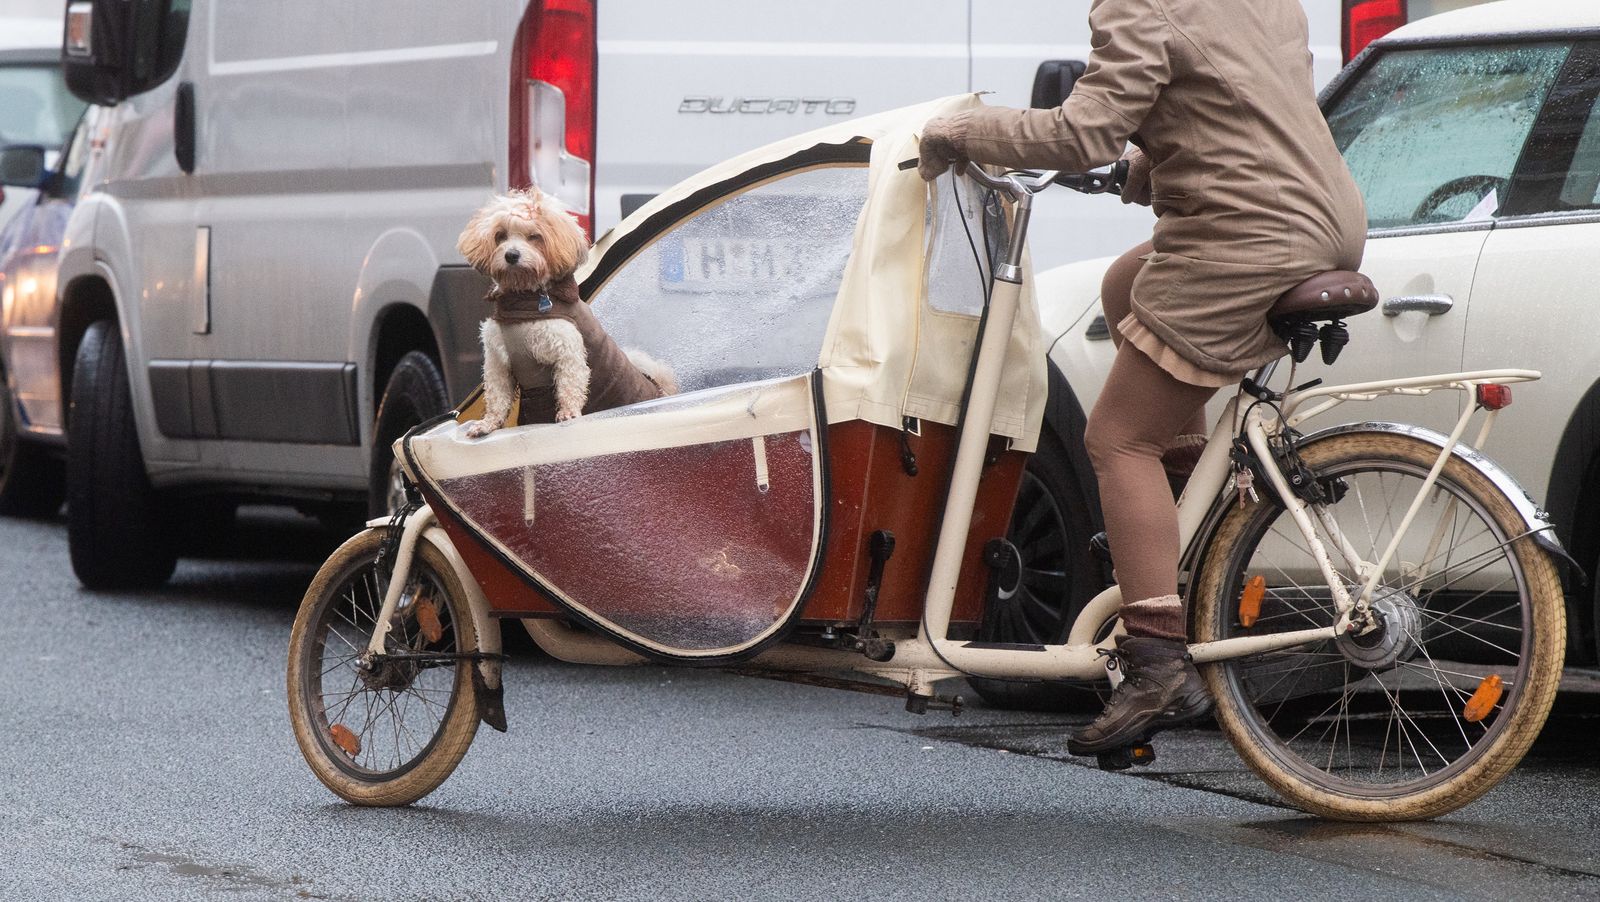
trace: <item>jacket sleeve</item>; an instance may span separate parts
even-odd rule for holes
[[[1085,72],[1061,107],[1048,110],[1022,110],[990,106],[952,115],[952,131],[971,160],[1008,166],[1083,171],[1117,161],[1172,76],[1171,47],[1173,33],[1160,0],[1100,0],[1090,12],[1091,53]]]

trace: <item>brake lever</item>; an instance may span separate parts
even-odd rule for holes
[[[1055,179],[1055,183],[1084,194],[1121,193],[1127,181],[1130,168],[1128,160],[1119,160],[1106,169],[1080,173],[1062,174]]]

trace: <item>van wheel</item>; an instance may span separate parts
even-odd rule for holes
[[[82,584],[91,589],[145,588],[163,584],[174,571],[176,556],[170,526],[163,514],[163,499],[149,483],[139,445],[121,337],[114,321],[93,322],[84,335],[74,362],[66,471],[69,551],[73,569]]]
[[[404,503],[403,481],[391,447],[395,440],[416,425],[450,409],[450,402],[442,372],[431,357],[421,351],[412,351],[402,356],[391,373],[379,405],[373,435],[372,460],[369,479],[369,517],[384,517]]]
[[[65,497],[64,472],[63,462],[39,447],[23,440],[14,413],[14,406],[8,383],[0,376],[0,515],[38,518],[51,516],[58,511]]]
[[[1103,587],[1100,566],[1089,545],[1093,530],[1088,507],[1063,444],[1048,430],[1041,434],[1037,451],[1029,457],[1007,535],[1010,573],[1001,575],[1014,583],[1004,598],[989,597],[977,640],[988,642],[1053,645],[1065,641],[1079,612]],[[968,681],[987,704],[1002,709],[1044,711],[1086,711],[1100,708],[1099,684],[1072,681],[1026,682],[972,678]]]

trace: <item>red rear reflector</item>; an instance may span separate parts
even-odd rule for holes
[[[1406,0],[1345,0],[1342,27],[1344,62],[1348,63],[1369,44],[1405,24],[1409,19]]]
[[[1490,410],[1500,410],[1512,404],[1512,394],[1509,386],[1501,384],[1481,384],[1476,387],[1476,398],[1479,405]]]
[[[1463,716],[1469,722],[1481,722],[1489,716],[1503,695],[1503,682],[1499,676],[1491,674],[1483,679],[1473,694],[1464,705]]]
[[[1265,580],[1263,575],[1255,575],[1248,581],[1240,599],[1239,608],[1239,621],[1242,626],[1247,628],[1253,626],[1259,617],[1261,606],[1265,591]]]

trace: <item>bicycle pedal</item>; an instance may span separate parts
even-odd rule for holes
[[[1099,753],[1097,755],[1097,765],[1102,770],[1115,772],[1127,770],[1136,766],[1144,767],[1152,764],[1155,759],[1154,749],[1148,742]]]

